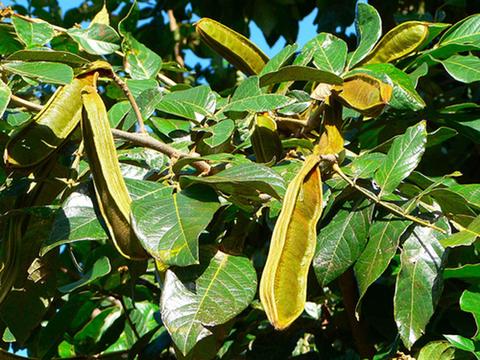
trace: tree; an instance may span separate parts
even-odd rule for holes
[[[283,36],[290,41],[296,37],[294,24],[313,9],[314,3],[299,1],[274,5],[286,9],[280,17],[260,16],[258,10],[273,6],[271,2],[251,2],[240,9],[227,6],[223,15],[215,1],[190,2],[191,9],[199,15],[225,19],[225,24],[205,17],[192,26],[184,2],[133,5],[118,1],[76,9],[59,18],[57,1],[31,2],[29,10],[19,6],[1,9],[0,111],[3,115],[1,145],[4,152],[1,181],[0,324],[2,356],[16,358],[7,351],[25,349],[31,358],[217,358],[393,358],[444,359],[479,357],[478,321],[480,304],[478,251],[480,192],[478,161],[479,132],[480,16],[459,5],[449,15],[450,2],[437,10],[437,2],[378,4],[389,25],[383,33],[381,16],[373,5],[339,2],[329,10],[343,15],[335,20],[319,11],[318,26],[335,33],[321,32],[301,48],[291,43],[271,59],[239,32],[251,18],[259,23],[270,43]],[[183,63],[183,48],[212,58],[212,67],[188,74]],[[356,43],[343,33],[355,11]],[[153,19],[151,24],[136,27],[141,18]],[[444,16],[457,20],[454,24],[437,21]],[[162,10],[168,9],[169,23],[162,21]],[[394,25],[396,11],[404,12],[400,22]],[[89,19],[87,27],[73,25]]]

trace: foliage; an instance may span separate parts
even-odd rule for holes
[[[302,48],[290,44],[270,59],[245,37],[234,31],[255,19],[271,43],[281,35],[295,39],[297,20],[313,9],[313,2],[254,1],[239,12],[219,15],[217,1],[191,1],[192,12],[207,17],[193,26],[184,2],[164,2],[170,18],[170,25],[161,20],[161,5],[108,1],[106,6],[80,7],[59,18],[55,1],[31,2],[30,8],[1,9],[0,82],[1,141],[5,161],[0,169],[1,242],[0,261],[0,355],[9,359],[8,351],[25,349],[31,358],[165,358],[210,359],[307,357],[337,359],[415,357],[419,359],[480,358],[480,292],[479,283],[480,189],[478,159],[480,132],[479,86],[480,15],[457,5],[455,23],[442,22],[442,8],[431,17],[432,2],[423,2],[428,12],[405,12],[402,3],[389,2],[404,17],[384,31],[380,14],[373,5],[359,4],[356,9],[357,46],[342,30],[355,7],[348,1],[334,3],[329,11],[343,13],[332,28],[331,17],[321,13],[327,2],[319,1],[317,20],[321,31]],[[183,65],[182,48],[213,58],[211,67],[190,72]],[[378,7],[389,25],[395,12],[386,13],[385,4]],[[136,25],[144,18],[160,19],[158,24]],[[88,19],[85,26],[73,26]]]

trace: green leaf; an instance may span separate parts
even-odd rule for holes
[[[446,268],[443,273],[444,279],[456,278],[463,279],[475,279],[480,278],[480,264],[468,264],[455,268]]]
[[[394,140],[388,152],[386,157],[375,174],[374,179],[381,189],[379,196],[393,192],[401,182],[404,179],[414,170],[420,161],[425,149],[427,137],[426,126],[426,122],[422,121],[416,125],[409,127],[405,133]]]
[[[286,192],[286,187],[283,178],[273,170],[263,165],[251,162],[243,164],[234,165],[213,175],[204,177],[188,176],[180,176],[180,183],[183,189],[196,183],[205,184],[210,186],[224,194],[237,196],[241,196],[249,198],[256,198],[259,192],[267,194],[279,199]]]
[[[10,61],[18,60],[21,61],[36,61],[59,62],[64,63],[73,66],[77,66],[86,64],[90,61],[76,54],[70,52],[64,51],[58,51],[45,48],[40,50],[35,49],[27,50],[21,50],[14,53],[8,56],[7,60]]]
[[[283,95],[267,94],[263,94],[259,85],[259,78],[256,76],[252,76],[243,81],[237,88],[232,97],[229,104],[222,109],[224,112],[229,111],[240,111],[261,112],[273,110],[287,105],[293,102],[293,99]]]
[[[260,77],[260,87],[262,87],[278,83],[292,81],[312,81],[330,84],[340,84],[343,82],[340,77],[330,72],[304,66],[290,65],[281,68],[277,71],[266,73]]]
[[[233,120],[227,119],[217,123],[214,125],[207,128],[201,128],[212,135],[203,139],[203,142],[212,148],[216,147],[226,142],[232,135],[235,128],[235,124]]]
[[[445,235],[430,228],[416,226],[404,243],[401,255],[401,266],[397,279],[394,300],[394,315],[401,339],[408,349],[421,337],[434,311],[438,299],[443,289],[443,283],[441,275],[445,256],[445,250],[439,242]]]
[[[415,70],[408,74],[408,75],[414,86],[414,88],[416,88],[418,83],[419,78],[420,78],[428,74],[429,68],[427,64],[426,63],[422,63],[422,64],[415,69]]]
[[[101,277],[102,277],[110,273],[111,269],[110,261],[107,257],[103,256],[95,262],[90,270],[86,272],[84,276],[80,279],[72,283],[59,287],[58,290],[63,293],[68,293],[73,291],[81,287],[89,284]]]
[[[10,101],[11,91],[9,87],[1,80],[0,81],[0,118],[2,117]]]
[[[441,61],[442,64],[447,72],[456,80],[465,83],[471,83],[480,80],[480,60],[477,56],[469,55],[461,56],[463,55],[455,55]]]
[[[373,207],[367,201],[363,201],[351,206],[346,202],[338,212],[326,226],[321,229],[317,237],[317,242],[315,255],[313,261],[313,267],[320,286],[325,286],[344,272],[356,261],[364,249],[367,242],[369,228]]]
[[[438,145],[451,138],[459,134],[458,133],[457,131],[448,127],[439,127],[438,129],[433,132],[428,134],[427,141],[427,148]]]
[[[442,37],[439,42],[439,45],[443,46],[449,44],[469,44],[480,45],[480,14],[474,14],[462,20],[451,27]]]
[[[57,214],[54,221],[49,238],[44,244],[40,252],[41,256],[45,255],[49,251],[61,245],[81,241],[95,241],[108,239],[108,237],[95,212],[91,198],[83,192],[78,191],[72,193],[65,201],[61,209]]]
[[[418,356],[416,360],[451,360],[455,359],[455,350],[449,342],[443,341],[433,341],[422,347]]]
[[[168,113],[199,122],[207,116],[211,117],[215,109],[216,103],[216,98],[208,85],[203,85],[194,88],[172,92],[164,95],[160,102],[156,103],[156,109]]]
[[[365,294],[369,286],[380,277],[387,268],[391,260],[394,256],[400,241],[400,238],[411,222],[399,219],[389,215],[382,219],[376,219],[374,223],[370,226],[368,243],[355,264],[354,269],[359,291],[359,298],[357,306],[357,312],[361,300]]]
[[[283,49],[267,62],[267,63],[262,69],[259,74],[260,77],[268,73],[278,71],[294,54],[297,49],[298,45],[296,44],[292,44],[290,45],[286,45]]]
[[[85,29],[72,28],[67,31],[68,35],[80,45],[87,53],[95,55],[107,55],[113,53],[121,47],[117,44],[120,38],[116,31],[111,27],[105,24],[93,23],[89,28]]]
[[[162,66],[162,60],[160,56],[138,41],[131,35],[127,33],[122,43],[122,48],[124,52],[126,61],[125,68],[128,74],[134,79],[148,79],[155,78]]]
[[[0,37],[2,40],[0,43],[0,55],[5,56],[20,50],[23,49],[22,43],[18,40],[12,27],[10,24],[0,24]]]
[[[194,293],[187,289],[172,270],[167,271],[160,304],[162,319],[176,346],[186,356],[200,340],[213,333],[205,326],[212,326],[222,324],[233,318],[247,307],[253,299],[256,291],[257,279],[255,270],[248,259],[240,256],[232,256],[218,251],[210,261],[207,267],[197,280],[195,286],[196,292]]]
[[[62,63],[44,62],[39,61],[37,62],[27,62],[13,61],[2,64],[2,67],[6,70],[12,73],[23,76],[30,77],[42,82],[65,85],[71,83],[73,79],[73,71],[71,67]]]
[[[445,338],[455,347],[461,350],[462,350],[470,352],[474,352],[476,347],[475,346],[475,342],[470,339],[463,337],[459,335],[444,335]]]
[[[155,112],[155,108],[158,103],[162,98],[162,93],[158,89],[154,88],[155,89],[148,89],[143,91],[136,97],[136,101],[143,119],[147,119]],[[128,102],[129,110],[124,119],[122,126],[123,130],[128,130],[132,128],[137,121],[136,115]],[[122,111],[125,110],[121,108],[117,111]],[[120,114],[116,115],[119,116]]]
[[[373,48],[380,37],[382,28],[380,15],[374,7],[365,3],[358,3],[357,8],[355,23],[357,38],[357,48],[349,57],[347,64],[347,68],[351,68],[363,59]]]
[[[313,62],[318,69],[339,75],[343,72],[347,55],[347,44],[341,39],[333,35],[326,33],[320,33],[306,44],[303,51],[309,51],[310,48],[313,53]]]
[[[477,326],[477,330],[475,335],[475,339],[479,340],[480,338],[480,293],[467,290],[465,290],[460,298],[460,307],[462,311],[468,312],[472,314],[475,320],[476,326]]]
[[[12,22],[16,32],[21,41],[29,48],[37,46],[41,46],[49,42],[54,36],[54,31],[52,27],[49,23],[43,22],[37,22],[33,23],[20,18],[16,16],[12,16]]]
[[[480,235],[480,216],[477,216],[468,226],[468,227],[463,230],[453,234],[446,238],[441,241],[442,246],[447,247],[467,246],[472,244]]]
[[[415,89],[414,83],[407,74],[402,71],[391,64],[386,63],[384,64],[381,63],[377,64],[366,64],[350,73],[364,72],[375,77],[380,80],[393,85],[393,90],[392,97],[389,102],[389,105],[393,108],[400,110],[408,110],[417,111],[423,109],[426,105],[424,101]]]
[[[463,197],[469,204],[478,208],[480,208],[480,184],[456,184],[448,188],[450,189],[450,190],[455,192]]]
[[[199,186],[189,188],[176,193],[172,193],[172,188],[159,184],[155,184],[157,188],[146,196],[134,200],[132,206],[133,228],[143,246],[151,255],[165,264],[169,265],[186,266],[198,263],[198,237],[207,226],[220,206],[216,194],[207,188]]]
[[[108,115],[110,126],[113,128],[117,128],[123,119],[126,115],[131,109],[131,104],[127,101],[119,101],[121,102],[116,102],[108,111]]]
[[[386,155],[381,153],[366,153],[354,158],[352,162],[346,167],[343,170],[345,173],[352,176],[356,179],[366,179],[371,178],[375,171],[379,168],[381,164],[384,160]]]

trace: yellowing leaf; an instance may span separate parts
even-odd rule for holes
[[[269,59],[260,49],[247,38],[224,25],[214,20],[207,18],[203,18],[196,23],[196,30],[202,40],[213,50],[223,57],[238,69],[248,75],[254,75],[259,73],[267,63]]]
[[[275,159],[277,161],[282,157],[282,145],[277,130],[276,122],[272,118],[267,115],[257,115],[255,118],[254,130],[252,134],[251,141],[257,162],[267,163]]]
[[[281,212],[277,220],[273,233],[266,264],[262,276],[260,284],[260,298],[269,320],[276,329],[285,329],[303,312],[306,300],[308,270],[315,252],[316,236],[316,225],[320,217],[322,209],[322,188],[320,171],[318,166],[319,158],[315,155],[310,155],[305,161],[301,169],[288,187],[283,203]]]
[[[342,152],[344,148],[344,140],[340,129],[342,120],[342,108],[338,102],[330,98],[330,104],[326,106],[323,118],[323,128],[324,130],[320,138],[319,144],[315,148],[315,152],[317,155],[338,154]]]
[[[145,259],[147,255],[133,231],[130,222],[130,213],[131,199],[120,171],[115,145],[109,124],[107,112],[104,103],[94,87],[85,87],[82,96],[83,105],[82,130],[87,155],[95,187],[96,194],[100,211],[104,219],[112,239],[118,251],[128,259]]]
[[[381,81],[369,75],[363,73],[359,73],[345,79],[343,86],[337,86],[333,88],[333,93],[341,103],[367,116],[372,117],[379,116],[391,98],[393,90],[392,86]]]
[[[429,24],[425,22],[415,21],[408,21],[397,26],[388,32],[379,42],[368,56],[364,59],[363,64],[382,63],[386,63],[394,61],[406,56],[415,51],[422,45],[427,38],[429,33]]]
[[[110,25],[109,15],[108,10],[105,3],[104,4],[101,10],[96,14],[92,20],[90,25],[96,23],[107,25]]]

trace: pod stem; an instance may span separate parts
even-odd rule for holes
[[[401,209],[387,202],[385,202],[378,198],[377,196],[366,189],[358,185],[347,176],[339,167],[338,163],[334,162],[332,165],[332,170],[337,174],[351,186],[373,201],[377,204],[385,208],[391,212],[406,219],[410,220],[420,225],[431,228],[445,234],[447,233],[447,231],[435,225],[416,217],[406,213]],[[331,161],[331,159],[324,159],[328,161]]]
[[[139,127],[139,132],[142,133],[146,134],[147,133],[145,127],[142,114],[134,97],[127,85],[116,73],[112,71],[112,77],[115,82],[122,90],[126,96],[131,105],[134,112],[136,116],[138,125]]]

